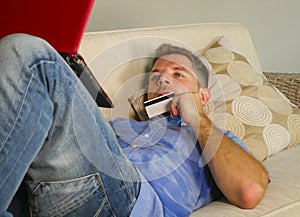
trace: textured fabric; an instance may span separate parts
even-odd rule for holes
[[[236,135],[248,146],[250,153],[259,160],[264,160],[288,147],[292,147],[300,143],[300,109],[291,103],[276,87],[269,83],[262,73],[254,68],[242,54],[238,53],[222,43],[226,39],[223,36],[205,50],[203,55],[210,63],[214,73],[211,91],[212,96],[210,102],[209,117],[218,127],[232,131]]]
[[[143,216],[188,216],[193,211],[207,204],[213,200],[222,196],[215,184],[207,166],[201,158],[197,146],[197,141],[191,128],[182,124],[180,118],[162,117],[152,118],[149,122],[143,122],[131,121],[123,119],[116,119],[111,123],[117,135],[118,140],[125,154],[129,159],[137,167],[143,178],[142,183],[141,193],[133,210],[133,213],[141,214],[135,210],[143,211]],[[231,132],[225,131],[226,135],[244,148],[243,144]]]

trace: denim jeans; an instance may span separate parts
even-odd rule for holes
[[[125,156],[119,146],[114,133],[85,88],[59,54],[47,43],[39,38],[23,34],[14,34],[6,37],[0,41],[0,158],[0,216],[11,216],[7,209],[23,179],[28,190],[29,209],[32,216],[129,216],[138,196],[140,185],[138,172]]]

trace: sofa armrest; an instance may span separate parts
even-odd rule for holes
[[[264,72],[264,74],[270,83],[274,85],[277,88],[294,104],[299,108],[300,108],[300,73],[287,73],[269,72]]]

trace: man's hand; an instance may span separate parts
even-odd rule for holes
[[[193,127],[199,127],[199,123],[202,117],[203,118],[207,118],[207,117],[203,110],[202,103],[199,93],[195,92],[193,93],[189,92],[185,92],[174,96],[171,103],[170,108],[172,117],[177,117],[175,116],[180,115],[183,119],[185,123]]]

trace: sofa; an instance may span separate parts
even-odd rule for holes
[[[192,213],[193,217],[205,216],[209,217],[268,216],[299,216],[300,210],[300,145],[300,114],[299,110],[300,100],[300,73],[262,72],[260,62],[250,35],[246,27],[239,23],[200,23],[184,25],[120,30],[85,33],[79,51],[103,87],[114,103],[114,108],[100,108],[108,120],[117,117],[142,119],[134,113],[143,88],[148,60],[153,54],[153,50],[162,43],[170,43],[190,48],[199,54],[199,58],[203,58],[210,69],[213,79],[209,82],[212,89],[212,100],[206,108],[207,113],[217,126],[231,130],[243,140],[252,155],[262,162],[268,171],[271,179],[264,198],[256,208],[249,210],[241,209],[230,204],[223,200],[216,201]]]

